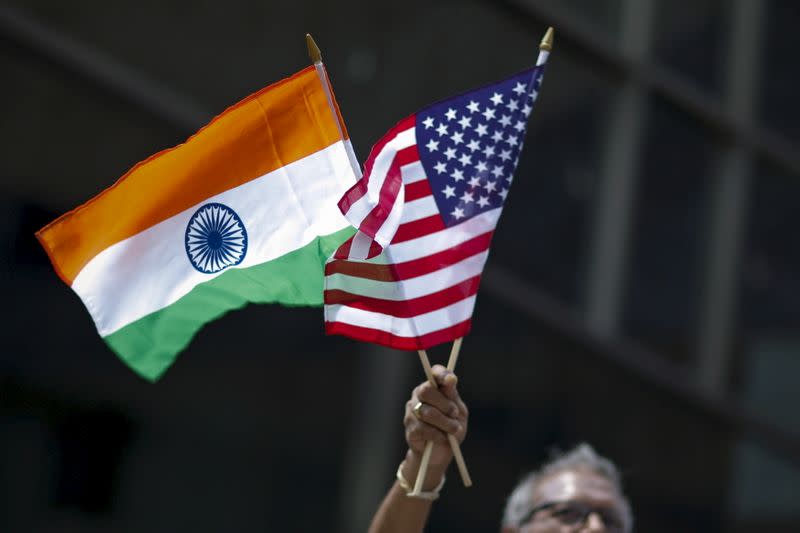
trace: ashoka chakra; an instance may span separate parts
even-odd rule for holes
[[[209,274],[215,273],[241,263],[247,251],[248,242],[246,229],[237,213],[227,206],[219,203],[210,203],[202,206],[192,215],[187,226],[185,236],[185,246],[188,257],[191,263],[198,271]]]

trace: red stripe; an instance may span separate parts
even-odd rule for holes
[[[399,122],[391,129],[373,146],[367,159],[364,165],[364,172],[361,179],[348,190],[343,196],[338,203],[340,211],[345,214],[349,211],[350,207],[367,193],[369,180],[375,160],[385,146],[401,132],[415,127],[416,119],[415,113]]]
[[[400,225],[391,242],[395,244],[444,230],[445,226],[443,221],[440,215],[436,214],[431,216],[406,223]]]
[[[334,255],[334,259],[348,259],[353,240],[354,236],[353,236],[343,243],[336,251]]]
[[[359,230],[373,238],[378,232],[389,215],[397,200],[402,183],[401,166],[419,160],[419,156],[416,145],[398,151],[393,159],[382,184],[378,203],[359,225]]]
[[[394,161],[396,163],[401,167],[406,165],[420,161],[420,158],[417,145],[415,144],[408,147],[402,149],[398,151]]]
[[[438,253],[402,263],[386,265],[343,260],[328,262],[325,267],[325,275],[331,275],[336,273],[380,281],[399,281],[416,277],[433,272],[452,265],[488,249],[490,245],[493,232],[487,232],[465,242]]]
[[[355,326],[339,322],[325,322],[326,335],[343,335],[356,340],[375,343],[381,345],[401,350],[414,350],[427,349],[439,344],[451,341],[467,335],[471,328],[471,318],[465,321],[450,327],[417,337],[402,337],[377,329]]]
[[[409,318],[440,309],[465,299],[477,293],[480,281],[480,274],[443,290],[415,298],[400,301],[383,299],[354,294],[340,290],[324,291],[325,305],[341,304],[350,307],[392,316],[399,318]]]
[[[422,198],[426,196],[432,195],[432,191],[427,179],[424,179],[404,185],[405,193],[405,202],[408,202]]]
[[[373,240],[370,245],[367,258],[373,258],[381,254],[382,252],[382,248],[379,243]]]

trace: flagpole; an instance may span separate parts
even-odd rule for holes
[[[334,117],[335,122],[337,126],[340,138],[343,142],[348,159],[356,179],[361,178],[362,174],[358,161],[351,144],[345,134],[346,129],[338,111],[335,106],[331,87],[327,72],[322,61],[321,52],[310,33],[306,33],[306,42],[309,56],[316,70],[321,82],[326,95],[329,107]]]
[[[463,483],[466,488],[472,486],[472,481],[470,476],[461,451],[460,446],[454,435],[448,433],[447,437],[457,465]],[[412,496],[420,494],[422,490],[422,486],[425,479],[433,447],[433,441],[428,441],[425,447],[413,490],[410,494]],[[433,375],[429,359],[425,350],[418,350],[419,357],[429,382],[435,388],[439,388]],[[458,358],[463,338],[460,337],[454,341],[447,366],[447,370],[454,371]]]

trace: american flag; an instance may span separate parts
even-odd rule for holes
[[[371,150],[362,179],[341,198],[340,209],[359,231],[338,249],[326,265],[325,294],[326,334],[339,334],[404,350],[424,349],[468,334],[477,291],[493,234],[517,166],[529,116],[537,97],[548,52],[542,51],[536,66],[502,81],[434,104],[400,121]]]

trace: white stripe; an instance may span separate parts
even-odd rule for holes
[[[416,141],[414,127],[398,133],[395,138],[388,142],[376,157],[369,178],[366,193],[349,207],[345,215],[354,227],[358,227],[379,202],[380,191],[389,169],[398,151],[413,145]]]
[[[358,295],[388,300],[399,301],[422,297],[446,289],[473,277],[480,275],[487,259],[489,251],[485,250],[454,264],[431,273],[400,281],[379,281],[337,273],[326,276],[325,281],[325,290],[341,290]]]
[[[352,259],[367,259],[371,243],[373,242],[371,238],[362,232],[358,231],[353,237],[348,257]]]
[[[439,212],[433,195],[430,195],[405,203],[401,219],[401,224],[410,222],[438,214]]]
[[[409,184],[426,179],[426,175],[421,161],[415,161],[417,162],[410,163],[401,167],[401,173],[404,184]]]
[[[205,274],[193,268],[183,247],[187,222],[202,204],[218,202],[228,206],[240,216],[248,234],[248,248],[243,261],[235,268],[245,268],[269,261],[304,246],[318,236],[329,234],[350,226],[338,210],[337,202],[355,180],[344,142],[338,142],[326,148],[245,184],[212,197],[129,238],[114,244],[93,258],[75,278],[72,287],[80,296],[91,313],[100,334],[105,336],[136,320],[170,305],[185,295],[198,284],[209,280],[222,273]]]
[[[476,296],[472,296],[446,307],[410,318],[398,318],[380,313],[339,305],[326,306],[325,313],[327,322],[337,322],[385,331],[401,337],[415,337],[443,329],[465,321],[471,317],[475,302]]]
[[[384,248],[389,245],[399,227],[405,206],[405,198],[404,189],[401,183],[398,192],[397,197],[392,205],[391,211],[381,225],[375,235],[375,240]]]
[[[446,250],[487,232],[495,230],[502,208],[496,208],[480,214],[460,224],[424,236],[399,243],[393,243],[378,256],[367,261],[377,264],[394,264],[417,259]]]

